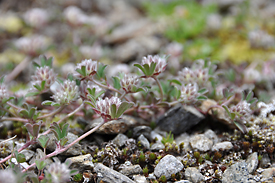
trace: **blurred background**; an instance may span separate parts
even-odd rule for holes
[[[31,0],[0,0],[0,75],[7,74],[13,70],[15,66],[22,62],[26,57],[31,60],[35,59],[41,54],[54,57],[54,66],[67,71],[74,68],[72,64],[77,63],[86,58],[95,60],[111,65],[120,63],[127,64],[134,62],[140,62],[141,58],[149,54],[169,54],[169,65],[176,70],[180,68],[178,63],[187,64],[199,58],[213,60],[219,63],[232,63],[236,65],[252,63],[262,63],[268,61],[272,64],[275,59],[275,0],[269,0],[154,0],[150,1],[142,0],[49,0],[45,1]]]

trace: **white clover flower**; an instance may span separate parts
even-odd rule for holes
[[[79,94],[79,88],[76,84],[75,81],[66,80],[63,84],[62,83],[58,89],[57,89],[55,93],[52,97],[57,103],[62,105],[66,105],[74,101],[78,98]]]
[[[50,165],[47,170],[47,173],[49,173],[49,177],[50,177],[52,183],[62,183],[67,182],[69,181],[71,176],[70,174],[70,170],[66,164],[62,164],[58,161],[57,161],[54,163],[50,164]]]
[[[82,79],[84,78],[94,76],[92,75],[96,74],[97,70],[97,61],[93,61],[90,59],[86,59],[84,60],[80,63],[78,63],[75,70],[80,69],[81,71],[81,67],[84,66],[85,66],[85,72],[87,72],[83,74],[77,73],[76,72],[76,77]]]
[[[14,173],[12,169],[7,169],[3,170],[0,170],[0,183],[17,183],[18,181],[15,174]]]
[[[18,49],[26,54],[33,56],[35,56],[39,54],[39,52],[41,52],[45,50],[49,45],[49,41],[46,37],[39,35],[34,35],[30,37],[22,37],[15,41],[15,45]]]
[[[153,55],[155,56],[149,55],[147,57],[143,57],[142,61],[142,65],[148,64],[149,66],[149,68],[152,63],[156,63],[156,65],[153,75],[158,75],[166,69],[167,65],[167,63],[166,58],[162,57],[161,57],[158,55]]]
[[[245,101],[241,101],[236,105],[229,108],[230,112],[235,113],[237,116],[242,118],[243,117],[247,117],[252,114],[252,110],[250,108],[250,103],[248,103],[248,102],[244,100]]]
[[[10,96],[6,86],[4,84],[0,84],[0,103],[4,100],[9,98]]]
[[[46,25],[49,20],[49,16],[48,11],[44,10],[46,9],[36,8],[35,8],[28,10],[24,15],[24,19],[26,23],[33,27],[38,28],[40,28]]]
[[[126,92],[135,92],[136,87],[137,88],[139,81],[139,77],[137,76],[131,76],[127,74],[125,74],[123,78],[120,82],[122,89]]]
[[[49,89],[51,85],[55,82],[56,78],[57,75],[54,73],[53,69],[48,66],[43,66],[45,67],[38,67],[35,72],[35,73],[36,74],[31,77],[32,81],[32,86],[36,84],[38,84],[40,86],[42,81],[44,80],[45,82],[45,89]],[[37,89],[32,88],[35,90]]]
[[[188,104],[197,102],[198,101],[197,97],[201,94],[198,93],[198,87],[196,83],[191,84],[190,82],[189,84],[185,85],[184,84],[181,88],[181,92],[180,99],[182,99],[184,103],[188,103]]]
[[[192,83],[196,82],[195,74],[194,71],[189,68],[186,67],[184,68],[180,71],[178,72],[179,78],[182,82],[183,81],[184,84]]]
[[[80,89],[80,95],[83,99],[87,99],[88,93],[89,95],[88,89],[89,89],[93,90],[91,89],[95,88],[95,92],[96,96],[99,92],[103,91],[103,89],[97,85],[95,84],[91,81],[82,81],[80,85],[79,91]]]
[[[104,99],[99,98],[99,99],[96,103],[95,109],[94,109],[96,113],[101,115],[103,118],[108,119],[112,119],[111,114],[111,107],[114,103],[116,105],[116,109],[118,109],[122,102],[121,101],[118,97],[114,97],[114,96],[110,98],[107,97]],[[117,116],[118,119],[121,116]]]

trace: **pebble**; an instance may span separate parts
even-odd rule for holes
[[[136,183],[149,183],[146,179],[146,177],[142,175],[134,175],[133,178]]]
[[[152,144],[150,149],[153,151],[157,151],[162,150],[165,148],[165,145],[160,142],[155,142],[157,143]]]
[[[134,138],[138,138],[142,133],[147,139],[151,140],[153,140],[149,138],[151,138],[151,133],[152,129],[148,126],[136,126],[138,127],[134,127],[133,130],[133,136]]]
[[[109,168],[101,163],[97,163],[94,168],[94,170],[97,174],[98,180],[98,182],[111,183],[135,183],[135,182],[126,176],[110,168]]]
[[[179,136],[175,138],[175,141],[177,145],[180,145],[183,141],[184,145],[184,150],[187,151],[191,150],[190,143],[189,145],[190,139],[190,135],[186,133],[184,133]]]
[[[274,167],[270,168],[264,169],[261,175],[264,177],[262,178],[268,178],[275,177],[275,168]]]
[[[190,182],[194,183],[198,183],[203,181],[204,180],[204,176],[200,173],[198,169],[194,167],[189,167],[187,168],[186,168],[185,172],[185,176]]]
[[[241,182],[246,183],[251,182],[248,180],[249,176],[249,175],[247,167],[247,163],[243,161],[242,162],[238,162],[232,165],[228,168],[227,168],[223,174],[222,178],[222,182],[227,183],[234,183]]]
[[[155,131],[151,131],[150,136],[152,140],[156,140],[156,141],[161,143],[161,142],[163,138],[160,134]]]
[[[270,159],[268,155],[268,154],[265,153],[260,161],[260,162],[259,166],[263,168],[268,168],[266,167],[270,166],[271,162],[270,164]]]
[[[157,178],[161,177],[163,174],[167,179],[171,178],[171,174],[175,174],[181,171],[184,167],[183,165],[178,159],[171,155],[167,155],[161,159],[155,168],[154,173]]]
[[[128,176],[133,175],[142,174],[142,172],[143,172],[141,167],[139,166],[141,165],[131,165],[127,166],[123,166],[123,167],[119,172],[123,174],[124,175]]]
[[[205,131],[204,134],[205,136],[209,138],[209,139],[213,141],[214,144],[218,143],[219,139],[215,132],[210,129],[209,129]]]
[[[199,135],[195,135],[190,138],[190,144],[193,149],[198,150],[204,152],[205,152],[211,149],[213,145],[213,142],[203,134],[197,134]]]
[[[20,153],[25,155],[26,161],[28,161],[34,156],[35,152],[31,150],[25,149],[20,152]]]
[[[83,172],[85,170],[92,170],[94,167],[94,165],[92,161],[93,159],[91,155],[92,154],[85,154],[87,155],[82,155],[69,158],[68,159],[72,162],[70,166],[70,169],[76,169],[80,171],[81,172]]]
[[[225,142],[222,142],[214,144],[213,148],[212,146],[212,151],[220,151],[229,150],[233,148],[233,147],[232,143],[228,141],[223,141]]]
[[[137,141],[141,143],[140,144],[143,148],[147,150],[150,149],[150,142],[145,138],[143,134],[142,134],[138,137]]]
[[[255,152],[253,153],[248,156],[246,161],[247,165],[247,169],[250,174],[254,173],[256,169],[258,166],[258,154],[259,153]]]
[[[157,124],[160,128],[162,130],[173,133],[173,134],[178,135],[188,130],[192,127],[196,125],[205,118],[204,117],[196,108],[195,108],[191,106],[184,106],[180,104],[174,107],[167,111],[164,115],[157,119]]]
[[[125,143],[129,138],[125,135],[120,133],[111,141],[120,147],[123,147],[121,146],[125,145]]]

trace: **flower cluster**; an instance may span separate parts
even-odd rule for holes
[[[108,98],[108,97],[104,99],[99,98],[99,99],[96,103],[96,108],[94,108],[95,112],[98,114],[100,114],[103,119],[113,119],[111,108],[114,103],[116,107],[116,109],[118,109],[122,102],[121,101],[118,97],[114,97],[114,96],[110,98]],[[121,116],[118,116],[115,118],[119,118]]]
[[[75,81],[66,80],[63,84],[60,85],[60,89],[59,87],[56,92],[52,97],[58,104],[62,105],[66,105],[77,99],[79,94],[79,87],[77,86]]]
[[[238,117],[243,118],[245,118],[252,114],[252,110],[250,109],[250,105],[247,101],[243,100],[245,101],[241,101],[236,105],[229,108],[229,109],[231,113],[235,113]]]
[[[251,47],[256,48],[267,48],[265,49],[272,47],[274,45],[275,41],[274,37],[270,35],[264,31],[260,30],[256,30],[249,32],[248,37]]]
[[[153,55],[155,56],[149,55],[147,57],[143,57],[142,61],[142,65],[148,64],[149,66],[150,67],[152,63],[156,63],[156,66],[154,70],[153,75],[158,75],[166,69],[167,65],[167,63],[166,58],[162,57],[161,57],[158,55]]]
[[[123,79],[120,82],[121,86],[124,91],[128,93],[135,92],[136,89],[139,83],[139,77],[137,76],[132,76],[125,74]]]
[[[81,62],[82,63],[77,64],[76,68],[75,70],[79,73],[75,74],[76,77],[80,79],[84,79],[88,77],[88,78],[94,76],[92,75],[96,74],[97,70],[97,61],[93,61],[90,59],[86,59]],[[84,67],[85,68],[83,72],[82,67]]]
[[[203,68],[202,63],[199,63],[204,60],[199,60],[198,63],[194,64],[196,67],[194,65],[192,69],[186,67],[182,69],[183,70],[178,72],[180,73],[178,73],[180,81],[181,81],[186,84],[191,83],[196,83],[201,87],[205,87],[208,83],[209,77],[209,68]]]
[[[5,85],[4,84],[0,84],[0,103],[4,100],[8,98],[9,98],[9,94],[7,89]]]
[[[71,171],[65,163],[61,164],[60,161],[57,160],[55,163],[51,163],[46,172],[46,178],[52,183],[57,183],[68,182],[70,179],[71,175]]]
[[[182,86],[180,90],[181,94],[179,98],[185,102],[183,103],[190,104],[194,103],[198,101],[197,97],[201,96],[200,95],[198,92],[198,87],[196,83],[188,83],[190,84],[184,85]]]
[[[49,15],[47,11],[43,9],[39,8],[34,8],[28,11],[24,14],[24,18],[25,22],[31,26],[36,28],[40,28],[46,25],[49,20]]]
[[[102,90],[103,92],[103,89],[97,85],[95,84],[91,81],[85,81],[85,80],[81,82],[79,89],[80,93],[80,97],[83,99],[87,99],[87,97],[89,93],[88,89],[89,89],[93,90],[91,89],[95,88],[95,94],[97,94],[101,92]]]
[[[56,78],[56,74],[54,73],[53,68],[52,70],[49,66],[45,66],[43,67],[38,67],[35,72],[35,75],[31,77],[32,81],[32,87],[33,85],[37,85],[41,86],[41,82],[44,81],[45,81],[45,85],[44,87],[45,89],[49,89],[51,85],[55,82]]]

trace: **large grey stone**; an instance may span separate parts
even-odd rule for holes
[[[258,154],[259,153],[255,152],[253,153],[248,156],[246,161],[247,165],[248,172],[251,174],[252,172],[253,174],[256,169],[258,165]]]
[[[135,182],[131,180],[131,179],[124,175],[112,169],[111,169],[104,165],[100,163],[97,163],[95,166],[94,170],[97,174],[98,180],[97,182],[112,183],[135,183]]]
[[[232,143],[228,141],[223,141],[225,142],[220,142],[215,144],[212,148],[212,151],[220,151],[229,150],[233,148],[233,147]]]
[[[120,147],[121,147],[126,144],[125,143],[128,139],[128,137],[126,135],[119,133],[121,134],[119,134],[112,140],[113,142],[114,143]]]
[[[190,143],[191,147],[195,150],[199,150],[200,151],[205,152],[211,149],[213,145],[213,142],[203,134],[197,134],[199,135],[195,135],[190,138]]]
[[[85,170],[92,170],[94,167],[94,165],[92,161],[93,159],[91,155],[92,154],[85,154],[87,155],[82,155],[69,158],[68,159],[72,162],[70,166],[71,169],[76,169],[80,171],[81,172],[83,172]]]
[[[225,170],[225,171],[222,177],[222,182],[225,183],[235,183],[240,182],[247,183],[252,182],[249,179],[249,175],[247,167],[247,163],[243,161],[234,164]]]
[[[155,168],[154,173],[158,179],[160,177],[163,175],[168,179],[172,177],[170,176],[179,172],[183,169],[184,166],[183,165],[178,159],[171,155],[167,155],[161,159]]]
[[[161,117],[157,120],[157,125],[161,128],[159,129],[169,132],[170,130],[173,134],[177,135],[182,133],[188,130],[192,127],[196,125],[202,120],[204,119],[204,116],[195,108],[191,106],[184,106],[180,104],[172,108]]]
[[[204,176],[200,173],[198,169],[194,167],[188,167],[185,171],[185,176],[190,182],[194,183],[198,183],[203,181],[204,180]]]

